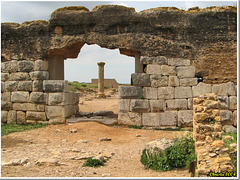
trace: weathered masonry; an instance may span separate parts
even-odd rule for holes
[[[236,90],[235,86],[237,82],[237,12],[235,7],[213,7],[202,9],[190,9],[186,11],[175,8],[158,8],[146,10],[138,13],[132,8],[114,6],[97,6],[91,11],[84,7],[67,7],[58,9],[52,13],[49,21],[39,21],[25,22],[21,24],[13,23],[1,23],[1,31],[1,66],[2,122],[15,123],[22,123],[34,121],[55,122],[65,122],[66,118],[76,113],[78,109],[78,100],[77,95],[69,91],[67,83],[64,79],[64,60],[68,58],[76,58],[84,44],[94,44],[111,49],[119,49],[120,53],[125,55],[135,57],[135,72],[132,76],[133,86],[119,89],[120,99],[119,103],[125,108],[119,110],[119,118],[129,114],[128,118],[120,118],[118,122],[130,124],[142,124],[148,126],[178,125],[185,119],[179,117],[191,117],[192,104],[192,97],[200,95],[204,85],[210,87],[207,91],[202,93],[213,92],[223,97],[219,99],[224,107],[224,111],[231,120],[236,116]],[[230,85],[232,92],[225,92],[225,87]],[[197,83],[198,79],[202,79],[202,83]]]

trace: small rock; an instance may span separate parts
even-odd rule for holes
[[[141,135],[139,134],[137,134],[136,137],[141,137]]]
[[[102,174],[102,177],[107,177],[111,176],[111,174]]]
[[[109,138],[102,138],[98,141],[111,141],[111,139]]]
[[[75,160],[81,160],[85,159],[92,158],[95,156],[93,155],[85,155],[83,156],[75,157]]]
[[[214,157],[218,155],[215,153],[209,153],[210,158],[211,157]]]
[[[71,133],[77,133],[79,131],[76,129],[73,128],[69,129]]]
[[[101,162],[105,162],[103,161],[105,160],[103,155],[100,155],[93,157],[93,159],[97,159],[101,161]]]
[[[160,138],[162,139],[158,139],[154,141],[152,141],[150,142],[145,145],[146,150],[150,152],[152,154],[156,154],[160,152],[162,153],[160,154],[163,154],[165,150],[166,149],[171,146],[173,145],[174,141],[170,139],[166,138]]]
[[[62,142],[68,142],[68,140],[64,139],[63,138]]]
[[[237,144],[235,143],[229,145],[231,146],[229,147],[233,148],[237,148]]]
[[[81,150],[79,149],[73,149],[70,151],[75,152],[81,152]]]
[[[55,166],[60,165],[59,162],[59,160],[50,158],[41,158],[43,159],[39,159],[36,164],[39,165],[54,165]]]
[[[229,140],[233,139],[233,137],[228,135],[226,137],[225,135],[223,139],[225,140]]]
[[[237,133],[237,128],[233,127],[235,126],[229,125],[224,125],[223,127],[223,131],[226,133]]]
[[[78,143],[88,143],[90,141],[86,140],[79,140]]]

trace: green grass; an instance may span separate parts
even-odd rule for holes
[[[84,83],[74,82],[70,82],[68,83],[71,91],[76,92],[80,90],[82,88],[93,88],[97,89],[98,87],[99,86],[89,83]],[[103,87],[106,89],[109,87],[105,86]]]
[[[142,129],[143,126],[141,124],[140,126],[134,125],[128,125],[128,128],[138,129]]]
[[[92,167],[97,167],[102,166],[105,164],[103,162],[98,159],[96,159],[88,158],[84,164],[83,163],[83,167],[87,166]]]
[[[28,124],[24,125],[18,124],[2,124],[1,127],[1,136],[7,135],[14,132],[21,132],[27,130],[38,128],[44,127],[48,125],[46,124],[38,123],[36,124]]]

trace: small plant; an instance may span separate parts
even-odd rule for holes
[[[142,129],[143,125],[138,126],[136,125],[128,125],[128,128],[138,129]]]
[[[88,158],[84,164],[83,163],[83,167],[87,166],[92,167],[97,167],[102,166],[105,164],[103,162],[98,159],[96,159]]]
[[[141,96],[140,99],[144,100],[146,98],[143,96]]]

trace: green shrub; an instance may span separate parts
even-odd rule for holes
[[[83,163],[83,167],[87,166],[92,167],[97,167],[105,165],[103,163],[103,162],[98,159],[96,159],[88,158],[84,164]]]
[[[140,160],[143,165],[148,168],[159,171],[164,171],[171,170],[173,169],[186,167],[187,169],[189,166],[190,162],[196,160],[194,142],[192,138],[192,136],[185,136],[187,137],[175,138],[174,140],[174,144],[165,150],[163,155],[160,154],[162,153],[154,154],[149,154],[145,148],[142,152],[141,160]]]

